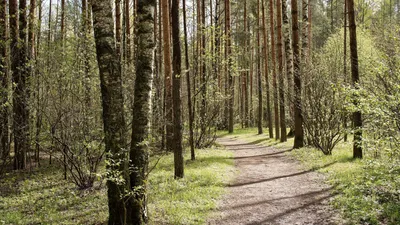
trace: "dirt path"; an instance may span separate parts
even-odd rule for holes
[[[330,187],[323,182],[323,176],[318,173],[304,170],[298,162],[285,156],[285,152],[290,150],[278,150],[272,147],[265,147],[243,142],[232,138],[222,138],[217,141],[234,152],[235,165],[239,172],[238,176],[228,187],[228,193],[219,204],[217,212],[207,224],[262,224],[307,225],[312,224],[319,225],[338,224],[339,219],[334,217],[335,213],[329,206],[329,200],[332,196]]]

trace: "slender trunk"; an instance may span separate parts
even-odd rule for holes
[[[308,0],[308,52],[309,62],[311,58],[312,44],[312,0]]]
[[[116,39],[116,50],[119,58],[120,56],[121,58],[121,37],[122,39],[121,32],[121,0],[115,0],[115,23],[116,29],[115,27],[116,35],[115,33]]]
[[[40,165],[40,147],[39,140],[42,124],[42,116],[40,108],[41,106],[40,85],[40,81],[41,81],[39,73],[37,71],[36,76],[36,102],[37,106],[36,115],[36,119],[35,126],[36,124],[35,141],[35,158],[37,162],[38,168]],[[37,33],[36,47],[37,49],[35,58],[38,58],[40,49],[41,37],[41,33],[42,11],[42,0],[39,0],[38,4],[39,4],[38,20]],[[35,64],[36,69],[39,69],[39,61],[37,60],[36,59]]]
[[[287,8],[287,4],[285,0],[283,0],[282,3],[283,26],[283,32],[285,47],[286,68],[287,82],[287,97],[289,109],[289,126],[292,131],[294,128],[294,115],[293,110],[294,112],[293,95],[293,58],[291,45],[290,28],[289,20],[288,15]]]
[[[352,82],[353,88],[358,89],[359,82],[358,59],[357,45],[356,30],[354,6],[354,0],[348,0],[347,6],[348,8],[349,30],[350,38],[350,51]],[[354,134],[353,149],[353,158],[363,158],[362,145],[362,118],[361,111],[358,110],[353,113]],[[357,108],[359,103],[359,99],[354,99],[354,103]]]
[[[243,94],[244,102],[244,117],[245,121],[244,123],[245,127],[249,127],[249,100],[248,87],[249,73],[248,69],[244,72],[243,83],[243,90],[244,96]],[[247,22],[248,24],[247,17],[247,0],[244,0],[244,28],[245,36],[244,40],[245,58],[245,67],[249,67],[249,62],[247,54],[249,49],[248,46],[248,29]]]
[[[207,109],[206,103],[207,97],[207,86],[206,61],[206,40],[205,13],[205,0],[201,0],[201,17],[200,21],[201,33],[201,42],[200,46],[201,50],[200,49],[201,53],[200,61],[201,65],[200,71],[201,71],[200,75],[201,97],[200,119],[201,135],[205,135],[207,123],[206,113]]]
[[[61,0],[61,34],[62,52],[63,57],[65,54],[65,0]],[[67,169],[66,150],[64,146],[63,147],[63,154],[64,174],[64,178],[66,181],[67,177]],[[61,121],[61,138],[64,139],[65,135],[64,126],[63,128],[63,124]],[[62,104],[63,100],[63,94],[60,94],[60,105]],[[61,80],[59,86],[59,90],[61,93],[62,87]],[[61,116],[61,114],[59,118],[63,117]]]
[[[187,32],[186,11],[186,0],[183,0],[183,19],[184,35],[185,55],[186,78],[187,84],[188,104],[188,108],[189,128],[189,142],[191,154],[191,160],[195,160],[194,137],[193,136],[193,122],[194,120],[192,106],[192,101],[190,80],[190,66],[189,62],[188,45]]]
[[[347,83],[347,62],[346,64],[347,58],[347,1],[345,0],[344,3],[344,45],[343,43],[344,49],[343,47],[344,53],[343,66],[344,78],[344,82]],[[344,137],[344,142],[347,142],[348,135],[347,134],[347,115],[344,115],[343,120],[343,125],[345,130]]]
[[[262,134],[263,133],[262,124],[262,89],[261,70],[261,53],[260,48],[261,50],[260,39],[260,0],[258,0],[257,3],[257,17],[256,15],[257,23],[257,68],[258,88],[258,121],[257,119],[258,134]]]
[[[165,104],[166,126],[166,145],[168,153],[173,151],[173,124],[172,93],[172,83],[171,76],[172,72],[171,65],[170,42],[170,27],[169,4],[169,0],[162,0],[162,10],[163,33],[164,67],[165,81],[164,79],[166,92],[165,95]]]
[[[264,71],[266,86],[266,97],[267,117],[269,136],[271,138],[273,138],[273,130],[272,117],[270,103],[270,91],[269,78],[268,69],[269,71],[268,64],[268,49],[269,51],[268,44],[268,40],[266,22],[265,9],[264,5],[265,5],[264,1],[262,0],[262,23],[263,37],[263,41],[264,49],[263,47],[264,53]]]
[[[124,57],[125,55],[125,60],[128,66],[130,65],[131,57],[131,45],[130,41],[131,39],[131,35],[130,12],[130,0],[124,0],[124,15],[125,33],[125,52]]]
[[[115,46],[113,17],[112,12],[111,2],[107,0],[97,0],[92,2],[94,35],[101,86],[103,117],[103,122],[105,137],[105,149],[107,153],[108,160],[116,163],[107,166],[107,170],[112,174],[120,174],[124,175],[124,169],[125,154],[122,150],[127,148],[126,133],[126,126],[124,116],[121,72],[121,68]],[[113,179],[107,179],[109,218],[108,224],[113,225],[121,225],[125,223],[125,216],[126,218],[124,199],[121,198],[124,186],[116,183]]]
[[[285,108],[285,90],[284,83],[283,64],[282,37],[282,11],[281,0],[277,0],[276,0],[277,20],[277,38],[278,58],[279,80],[279,98],[280,120],[280,126],[281,130],[280,137],[280,141],[283,142],[287,141],[286,130]]]
[[[174,159],[175,179],[179,178],[183,178],[184,174],[184,165],[182,143],[182,130],[181,107],[181,69],[181,51],[180,36],[179,25],[180,27],[179,18],[179,0],[172,0],[172,9],[171,13],[172,31],[173,55],[172,65],[173,63],[173,107],[174,111],[173,115],[174,123]]]
[[[7,63],[7,45],[5,41],[0,41],[0,101],[0,159],[4,159],[9,156],[8,147],[8,139],[9,135],[8,126],[8,107],[5,105],[8,101],[8,93],[9,81],[7,70],[8,70]],[[6,9],[7,9],[7,0],[0,0],[0,37],[6,37],[7,19]]]
[[[270,18],[271,48],[272,69],[273,84],[274,104],[274,111],[275,131],[275,139],[279,139],[280,135],[280,131],[279,126],[280,125],[279,120],[278,89],[277,85],[276,64],[276,57],[275,42],[274,21],[274,9],[273,0],[269,0]]]
[[[228,87],[229,93],[228,108],[229,112],[228,127],[228,131],[229,133],[233,133],[234,118],[233,119],[234,103],[234,90],[233,77],[231,71],[232,60],[231,57],[231,30],[230,9],[230,0],[226,0],[225,3],[225,14],[226,22],[225,20],[226,32],[226,39],[227,65],[228,65],[227,72],[227,76],[229,80]]]
[[[298,7],[297,0],[291,0],[292,25],[292,39],[293,41],[292,45],[293,49],[294,65],[294,101],[295,129],[294,134],[295,132],[294,148],[300,148],[304,146],[304,139],[303,120],[302,115],[301,92],[301,73],[300,68],[301,68],[300,64],[299,34],[298,11]]]

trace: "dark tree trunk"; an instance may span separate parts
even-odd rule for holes
[[[122,39],[121,32],[121,0],[115,0],[115,23],[116,29],[115,27],[116,35],[115,33],[116,41],[116,50],[119,58],[120,56],[121,58],[121,37]]]
[[[189,129],[189,142],[191,154],[191,160],[195,160],[195,156],[193,128],[194,117],[193,112],[192,104],[191,87],[190,70],[189,57],[188,50],[189,52],[188,45],[187,29],[186,14],[186,0],[183,0],[183,20],[184,26],[183,24],[184,30],[184,36],[185,52],[185,56],[186,78],[187,84],[188,104],[188,109]]]
[[[179,25],[179,0],[172,0],[171,23],[172,21],[173,60],[172,62],[173,68],[173,106],[174,114],[173,112],[174,126],[174,161],[175,175],[175,179],[179,178],[183,178],[184,174],[184,163],[183,159],[182,138],[182,130],[181,107],[181,69],[181,50]]]
[[[156,0],[138,0],[137,5],[137,24],[135,36],[138,41],[136,56],[137,58],[136,65],[136,75],[133,112],[135,112],[132,122],[132,138],[130,156],[130,167],[137,168],[130,173],[130,184],[131,190],[138,190],[138,193],[131,197],[130,204],[130,212],[128,212],[128,224],[133,225],[147,223],[147,217],[146,183],[145,183],[148,164],[148,148],[142,143],[149,139],[149,124],[152,113],[150,109],[152,80],[153,74],[154,49],[155,44],[153,40],[154,24],[153,12],[156,5]]]
[[[227,37],[226,44],[227,60],[228,70],[227,68],[228,84],[229,95],[228,106],[229,115],[228,118],[228,131],[229,133],[233,133],[234,120],[234,85],[233,79],[234,79],[231,72],[232,59],[231,58],[231,29],[230,8],[230,0],[225,0],[225,13],[226,39]]]
[[[294,65],[294,103],[295,129],[294,134],[295,132],[294,144],[293,148],[300,148],[304,146],[304,140],[303,119],[302,115],[301,92],[301,76],[300,65],[299,32],[298,13],[298,9],[297,0],[291,0],[292,26],[292,38],[293,42],[292,45],[293,49]]]
[[[262,46],[260,44],[260,19],[261,21],[260,12],[260,0],[258,0],[257,3],[257,17],[256,15],[257,21],[257,68],[258,88],[258,121],[257,119],[258,134],[262,134],[263,133],[262,124],[262,116],[263,112],[262,107],[263,109],[262,102],[262,89],[261,62],[261,50],[260,50]]]
[[[164,68],[165,80],[164,78],[165,86],[165,108],[166,130],[166,146],[168,153],[173,151],[173,124],[172,93],[172,75],[171,64],[170,41],[170,25],[169,0],[160,0],[162,4],[161,15],[162,13],[163,33],[163,46]]]
[[[344,52],[343,65],[344,78],[344,82],[347,83],[347,43],[347,1],[345,0],[344,3],[344,44],[343,42],[344,49],[343,47]],[[344,142],[347,142],[348,137],[347,132],[347,115],[345,114],[343,118],[343,125],[345,130],[344,137]]]
[[[275,131],[275,139],[279,139],[280,135],[280,131],[279,126],[280,128],[279,117],[279,110],[278,93],[276,69],[276,60],[275,39],[275,35],[274,28],[275,30],[274,23],[274,7],[273,0],[269,0],[270,16],[270,25],[271,45],[272,73],[273,80],[274,106],[274,111]]]
[[[265,5],[264,1],[262,1],[262,25],[263,35],[264,63],[264,74],[266,82],[266,98],[267,120],[269,133],[269,137],[273,139],[273,130],[272,117],[270,103],[270,91],[269,78],[268,69],[269,71],[268,64],[268,49],[269,51],[268,45],[267,26],[266,27]]]
[[[27,29],[26,6],[26,0],[19,0],[19,8],[17,11],[17,4],[16,0],[10,0],[10,25],[12,58],[11,61],[12,63],[11,68],[13,72],[13,82],[15,85],[15,89],[13,95],[13,116],[14,146],[15,157],[14,158],[14,169],[24,169],[26,166],[26,153],[29,148],[29,124],[28,101],[28,87],[27,83],[28,77],[27,62],[26,27]],[[16,18],[19,10],[19,20]],[[17,35],[19,30],[19,36]]]
[[[0,159],[4,159],[4,158],[8,157],[9,153],[8,142],[9,133],[8,128],[8,107],[5,105],[8,101],[8,88],[9,84],[8,79],[8,67],[7,63],[8,59],[7,52],[7,44],[4,40],[0,41],[0,101]],[[0,37],[6,37],[7,19],[6,8],[7,10],[7,0],[0,0]]]
[[[123,150],[127,148],[126,135],[126,127],[124,114],[121,73],[121,69],[117,53],[115,47],[114,30],[114,26],[111,2],[107,0],[97,0],[92,2],[93,22],[97,59],[99,70],[101,87],[103,114],[103,121],[105,137],[105,147],[107,154],[108,160],[119,164],[112,164],[107,166],[107,170],[112,174],[124,174],[125,154]],[[109,220],[108,224],[113,225],[125,224],[126,216],[126,211],[124,201],[121,197],[124,186],[118,184],[110,178],[107,182],[108,193]]]
[[[352,84],[354,88],[358,89],[359,82],[358,59],[357,45],[356,32],[355,16],[354,7],[354,0],[348,0],[347,4],[348,10],[349,27],[350,41],[350,48],[351,64]],[[353,121],[355,132],[354,131],[353,152],[353,158],[362,158],[363,155],[362,150],[362,118],[361,111],[357,111],[353,113]],[[357,107],[359,103],[359,99],[354,99],[354,103]]]
[[[277,0],[276,0],[277,20],[277,40],[278,60],[279,82],[279,98],[280,120],[280,126],[281,130],[280,137],[280,141],[283,142],[287,141],[286,130],[285,108],[285,93],[284,80],[285,82],[283,71],[283,52],[282,47],[283,49],[282,42],[282,11],[281,0]]]

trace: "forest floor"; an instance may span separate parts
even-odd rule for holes
[[[277,142],[271,142],[269,146],[258,145],[261,142],[267,141],[263,139],[253,139],[256,141],[250,141],[232,136],[227,136],[218,138],[217,143],[225,146],[234,153],[234,159],[235,165],[239,172],[238,176],[228,186],[228,192],[219,203],[217,209],[214,214],[208,222],[208,224],[292,224],[300,225],[309,224],[327,225],[328,224],[341,224],[343,223],[337,215],[339,215],[329,204],[333,196],[332,191],[333,187],[326,184],[324,175],[314,171],[329,165],[323,165],[322,167],[309,170],[304,169],[300,162],[285,154],[291,150],[289,146],[277,148]]]

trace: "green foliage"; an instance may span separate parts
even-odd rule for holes
[[[234,171],[233,164],[232,153],[225,150],[211,149],[206,149],[197,151],[197,157],[196,161],[187,161],[185,167],[185,178],[177,180],[173,178],[173,160],[172,156],[162,158],[156,166],[154,171],[150,173],[149,180],[149,198],[150,224],[203,224],[209,212],[216,207],[217,200],[221,194],[225,192],[224,186],[233,176]]]
[[[62,175],[59,164],[46,167],[42,167],[28,175],[27,172],[17,172],[8,174],[0,183],[0,224],[72,224],[104,224],[108,218],[107,195],[105,185],[99,185],[98,181],[93,189],[79,190],[71,183],[62,179]],[[224,186],[233,176],[234,172],[232,153],[221,149],[214,148],[197,151],[197,161],[188,161],[185,166],[185,179],[175,180],[173,176],[173,154],[162,157],[149,175],[148,204],[150,216],[150,224],[203,224],[210,211],[216,207],[216,202],[225,191]],[[150,168],[154,166],[157,160],[153,158]]]
[[[290,154],[303,162],[303,164],[312,169],[317,169],[322,172],[327,173],[329,182],[335,187],[335,193],[337,194],[332,203],[344,216],[352,224],[399,224],[400,220],[399,212],[400,208],[400,184],[399,175],[400,169],[398,160],[352,160],[351,142],[348,143],[340,143],[331,156],[327,157],[315,149],[309,148],[304,148],[291,152]]]

